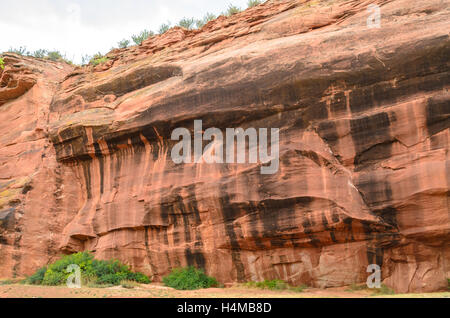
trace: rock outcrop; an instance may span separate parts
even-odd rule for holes
[[[0,77],[0,277],[23,276],[63,254],[90,249],[99,258],[117,258],[158,280],[174,267],[195,265],[224,283],[266,279],[282,279],[291,283],[322,287],[342,286],[366,281],[368,264],[381,265],[383,282],[399,292],[432,291],[446,288],[450,272],[450,217],[449,200],[450,178],[450,105],[449,101],[450,11],[449,1],[435,0],[327,1],[270,1],[228,18],[222,17],[193,32],[178,27],[143,42],[140,46],[110,51],[107,63],[82,68],[9,54],[4,56],[6,66]],[[185,127],[191,130],[195,119],[203,119],[203,128],[279,128],[279,171],[274,174],[260,174],[261,163],[234,164],[174,163],[171,157],[173,128]],[[381,5],[381,28],[367,28],[369,4]]]

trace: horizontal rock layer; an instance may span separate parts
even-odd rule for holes
[[[318,287],[342,286],[366,281],[368,264],[380,264],[383,282],[400,292],[433,291],[446,287],[450,269],[450,238],[449,199],[450,177],[449,142],[449,1],[393,1],[270,1],[229,18],[221,17],[200,30],[190,31],[178,28],[144,41],[142,45],[110,52],[107,64],[80,68],[7,54],[0,84],[0,193],[0,276],[26,275],[62,254],[91,249],[98,258],[117,258],[158,280],[176,266],[196,265],[223,282],[275,279]],[[170,155],[175,142],[170,139],[172,130],[182,126],[192,131],[194,120],[203,119],[203,128],[279,128],[279,171],[274,174],[260,174],[261,164],[175,164]],[[367,28],[368,4],[381,5],[381,28]]]

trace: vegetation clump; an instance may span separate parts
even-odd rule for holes
[[[285,290],[289,290],[297,292],[302,292],[308,287],[305,285],[295,286],[291,286],[284,281],[275,279],[276,280],[266,280],[259,282],[249,282],[245,283],[245,286],[249,288],[255,288],[272,290],[276,291]]]
[[[135,44],[137,45],[141,45],[143,41],[150,37],[151,36],[155,35],[154,34],[152,31],[146,30],[144,30],[139,33],[140,34],[132,35],[132,39]]]
[[[368,291],[372,291],[372,296],[383,295],[391,295],[395,294],[394,290],[390,288],[383,284],[381,284],[380,288],[370,288],[365,284],[357,284],[353,283],[345,290],[350,292],[367,290]]]
[[[211,13],[206,13],[204,17],[201,19],[197,19],[196,21],[196,25],[198,29],[202,28],[204,25],[213,20],[217,18],[216,15],[215,15]]]
[[[203,270],[197,269],[192,266],[185,268],[179,268],[173,269],[171,273],[163,278],[163,282],[165,286],[171,287],[178,290],[190,290],[206,288],[214,287],[218,287],[219,284],[215,278],[206,275]]]
[[[372,295],[374,296],[379,295],[394,295],[395,293],[395,291],[387,286],[383,284],[382,283],[380,288],[376,288],[372,289],[374,291]]]
[[[28,51],[26,47],[22,47],[16,48],[11,48],[6,52],[17,54],[23,56],[29,56],[37,58],[50,60],[56,62],[64,62],[71,65],[74,63],[65,57],[61,52],[56,50],[50,51],[43,49],[39,49],[32,52]]]
[[[140,285],[136,282],[131,280],[124,280],[120,282],[120,285],[124,288],[128,289],[132,289],[139,286]]]
[[[129,45],[130,44],[130,40],[126,39],[124,39],[118,42],[118,47],[121,48],[127,48]]]
[[[27,51],[26,47],[19,46],[21,47],[17,48],[14,48],[10,47],[10,49],[6,52],[17,54],[23,56],[27,56],[31,54],[29,53],[31,52]]]
[[[159,27],[158,31],[158,34],[163,34],[167,32],[171,27],[171,23],[169,22],[165,23],[164,23]]]
[[[25,281],[27,283],[33,285],[41,285],[43,282],[45,274],[47,270],[47,267],[44,267],[40,268],[32,275],[28,277]]]
[[[35,50],[31,55],[37,58],[41,58],[44,59],[47,55],[48,51],[44,49],[37,49],[39,50]]]
[[[45,57],[46,58],[52,61],[60,61],[64,60],[64,58],[60,52],[58,51],[48,51]]]
[[[24,45],[17,48],[10,48],[8,52],[24,56],[32,56],[37,58],[46,59],[53,61],[61,61],[71,65],[73,65],[72,61],[68,59],[58,51],[48,51],[44,49],[39,49],[31,53],[27,49]],[[186,17],[180,20],[177,25],[188,30],[196,29],[200,29],[207,23],[217,18],[217,16],[211,13],[206,13],[204,17],[199,19],[193,18],[188,18]],[[141,45],[143,41],[156,34],[153,31],[145,29],[139,33],[131,36],[131,39],[124,39],[118,42],[117,41],[117,46],[122,49],[129,47],[133,43],[136,45]],[[81,65],[91,64],[95,66],[107,62],[108,58],[99,53],[93,56],[91,55],[84,55],[81,59]],[[242,11],[240,8],[230,3],[228,7],[221,15],[230,17]],[[165,34],[171,27],[171,22],[161,24],[157,32],[159,34]],[[248,0],[247,7],[250,8],[258,5],[262,3],[262,0]],[[0,59],[0,69],[4,68],[3,60]]]
[[[72,255],[65,256],[48,266],[39,269],[32,275],[25,279],[25,283],[35,285],[46,285],[53,286],[65,284],[68,278],[72,273],[66,271],[69,265],[74,264],[79,266],[81,274],[82,283],[86,285],[91,285],[100,286],[98,285],[114,286],[121,285],[123,281],[130,281],[138,283],[150,283],[150,279],[144,274],[137,272],[132,272],[129,267],[121,263],[117,260],[96,260],[92,254],[88,252],[80,252]]]
[[[353,283],[345,290],[351,292],[355,291],[359,291],[368,289],[367,285],[365,284],[359,284]]]
[[[247,7],[248,5],[248,8],[254,7],[261,4],[263,2],[260,0],[248,0]]]
[[[179,26],[188,30],[192,30],[194,27],[195,23],[195,19],[193,18],[184,18],[179,21],[178,26]]]
[[[240,8],[231,4],[230,4],[227,9],[225,13],[224,14],[224,15],[229,16],[229,17],[238,13],[242,11]]]
[[[4,61],[1,57],[0,60],[0,69],[4,69]]]
[[[96,66],[104,63],[108,61],[109,60],[107,56],[102,55],[100,52],[96,54],[90,59],[89,64],[93,64],[91,65]]]

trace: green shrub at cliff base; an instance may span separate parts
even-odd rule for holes
[[[163,277],[163,282],[166,286],[174,288],[180,290],[190,290],[206,288],[214,287],[218,287],[219,284],[215,278],[207,276],[203,270],[197,269],[192,266],[185,268],[179,268],[173,269],[171,273],[167,276]]]
[[[75,264],[80,267],[81,273],[82,284],[88,285],[92,284],[97,285],[120,285],[122,281],[133,281],[139,283],[150,283],[150,279],[145,275],[141,273],[131,271],[128,266],[122,264],[117,260],[95,260],[92,254],[88,252],[81,252],[71,255],[65,256],[47,267],[43,267],[27,278],[25,282],[29,284],[42,285],[48,285],[52,286],[65,284],[68,278],[72,273],[65,272],[69,265]]]
[[[353,283],[344,290],[350,292],[356,291],[367,290],[368,288],[369,287],[365,284],[359,284]]]
[[[275,280],[266,280],[259,282],[248,282],[244,285],[248,286],[246,287],[263,289],[276,290],[284,290],[289,288],[287,287],[289,287],[287,283],[281,280]]]
[[[309,288],[305,285],[302,285],[294,287],[295,286],[291,286],[284,281],[275,279],[276,280],[266,280],[259,282],[249,282],[245,283],[245,286],[251,288],[255,288],[273,290],[277,291],[284,290],[288,290],[296,292],[302,292],[307,288]]]
[[[383,284],[382,283],[380,288],[373,288],[369,290],[373,291],[372,296],[383,295],[394,295],[395,293],[395,291],[387,286]]]
[[[29,276],[26,280],[27,283],[34,285],[38,285],[42,284],[45,274],[47,270],[47,267],[43,267],[39,269],[38,269],[33,275]]]

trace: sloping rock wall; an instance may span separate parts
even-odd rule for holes
[[[174,267],[196,265],[223,282],[276,279],[319,287],[342,286],[366,281],[368,264],[380,264],[384,283],[400,292],[431,291],[446,288],[450,269],[450,229],[449,92],[450,20],[449,1],[335,1],[271,1],[229,18],[222,17],[207,24],[202,30],[189,31],[179,28],[144,41],[141,46],[111,51],[105,64],[74,69],[65,65],[7,55],[0,93],[0,189],[0,276],[25,275],[62,254],[91,249],[100,258],[118,258],[158,280]],[[175,164],[171,158],[173,128],[185,127],[192,131],[194,121],[201,119],[205,128],[279,128],[279,172],[266,175],[260,173],[261,164]],[[381,28],[367,28],[368,4],[381,5]],[[13,77],[18,85],[3,85]]]

